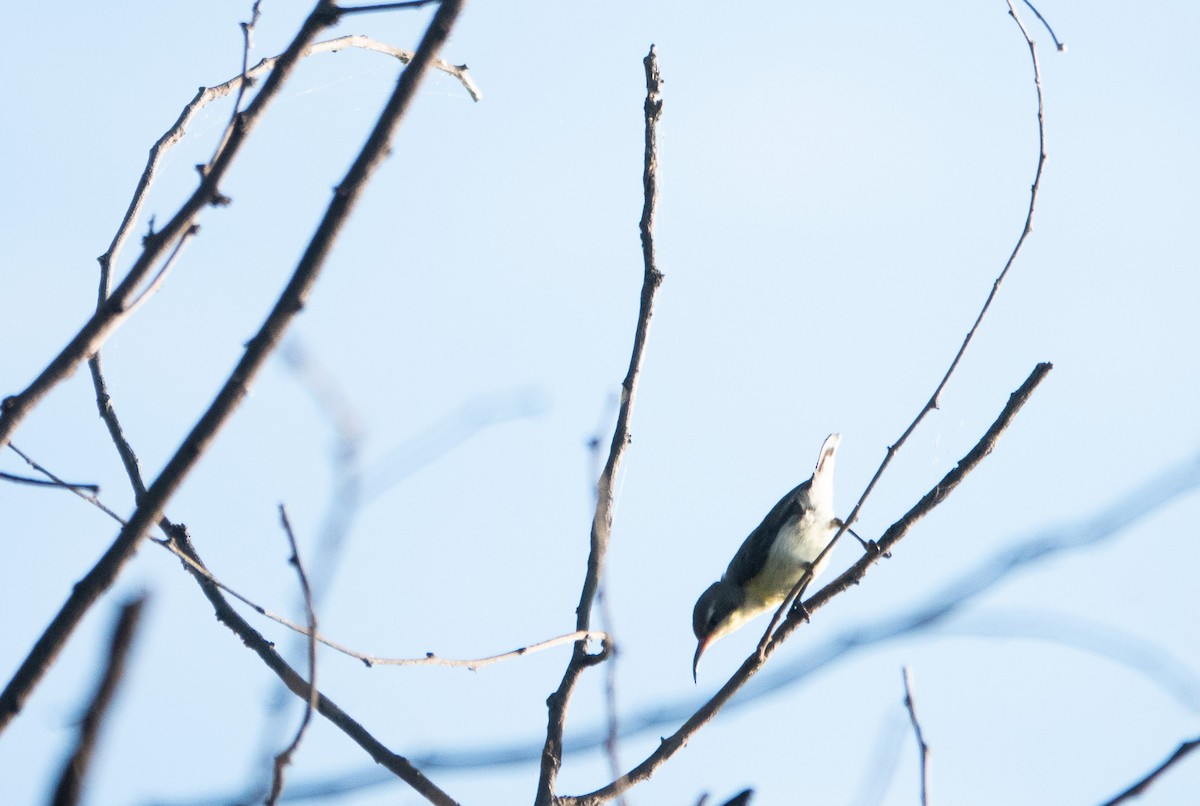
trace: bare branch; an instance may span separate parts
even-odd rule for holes
[[[390,750],[331,700],[318,691],[315,695],[317,711],[366,751],[374,761],[410,785],[413,789],[432,803],[442,806],[456,806],[456,801],[434,784],[405,757]],[[314,695],[312,688],[276,651],[273,643],[266,639],[238,614],[212,582],[202,574],[197,573],[192,575],[214,608],[217,618],[239,637],[245,646],[252,650],[292,693],[306,701]],[[172,532],[172,539],[184,553],[188,555],[196,566],[203,568],[204,564],[196,552],[185,529],[176,527]]]
[[[100,491],[99,485],[84,483],[73,483],[51,479],[40,479],[7,472],[0,472],[0,479],[11,483],[35,486],[62,488],[74,491],[83,491],[95,495]]]
[[[607,643],[611,640],[608,634],[602,631],[588,630],[581,630],[535,643],[496,655],[474,659],[453,659],[440,657],[431,652],[420,658],[385,658],[363,655],[345,650],[340,650],[361,660],[368,666],[439,666],[463,668],[473,671],[482,667],[517,658],[564,644],[597,641]]]
[[[203,207],[223,200],[218,185],[256,122],[299,60],[313,54],[355,47],[393,56],[407,65],[414,55],[359,34],[313,44],[316,34],[337,20],[330,17],[333,2],[320,0],[291,44],[280,56],[265,59],[242,75],[215,87],[201,88],[174,124],[151,148],[147,163],[122,222],[107,251],[100,257],[102,300],[93,316],[29,386],[19,393],[0,400],[0,447],[6,444],[22,421],[50,390],[76,370],[80,362],[96,353],[128,317],[127,302],[150,274],[169,246],[191,225]],[[165,227],[146,239],[143,251],[111,297],[107,294],[113,264],[134,226],[163,155],[183,137],[187,124],[201,107],[240,88],[247,81],[264,74],[269,74],[266,82],[246,111],[237,116],[238,126],[213,162],[205,168],[198,188]],[[466,65],[453,65],[436,58],[430,66],[457,78],[475,102],[483,96],[469,76]]]
[[[619,752],[620,729],[618,716],[619,712],[616,696],[616,675],[619,649],[614,639],[610,638],[609,643],[612,648],[612,662],[607,665],[605,671],[604,694],[607,727],[604,745],[611,775],[614,779],[620,776],[622,768]],[[593,499],[598,500],[598,489],[601,463],[600,448],[602,443],[601,428],[600,427],[587,442],[591,471],[589,475],[589,484]],[[613,630],[613,621],[606,593],[607,583],[603,581],[597,589],[597,601],[603,626],[608,630]],[[625,806],[625,797],[621,795],[617,797],[618,806]]]
[[[319,0],[287,49],[279,58],[256,98],[241,115],[220,155],[205,170],[198,187],[162,229],[144,239],[142,252],[129,271],[125,278],[63,349],[25,390],[0,402],[0,448],[7,444],[16,428],[49,391],[75,371],[80,363],[93,355],[129,316],[129,303],[164,255],[194,223],[196,217],[204,207],[222,199],[220,183],[252,130],[295,67],[305,49],[322,30],[333,22],[331,0]],[[0,699],[0,728],[12,717],[6,700]]]
[[[1045,28],[1050,35],[1055,44],[1056,48],[1059,52],[1065,52],[1067,48],[1066,44],[1059,40],[1051,26],[1036,7],[1028,0],[1024,0],[1025,3],[1035,15]]]
[[[576,641],[598,641],[611,643],[611,637],[604,631],[578,631],[522,646],[499,654],[471,659],[455,659],[442,657],[430,652],[419,658],[390,658],[372,655],[354,650],[304,625],[299,624],[264,607],[221,581],[208,568],[180,549],[176,542],[168,539],[152,538],[152,542],[172,553],[194,573],[250,608],[258,614],[307,638],[312,638],[338,652],[362,661],[367,666],[437,666],[463,668],[472,671],[501,662],[517,658]],[[68,484],[10,444],[9,448],[51,480],[46,482],[28,478],[28,483],[47,484],[68,489],[98,508],[122,526],[128,522],[93,495],[84,495],[80,490],[87,490],[89,485]],[[138,460],[131,447],[122,434],[120,443],[132,458],[134,470],[130,478],[135,487],[144,491],[140,474],[136,469]],[[157,525],[169,536],[180,527],[163,516]],[[116,423],[115,412],[109,406],[106,411]],[[99,378],[103,384],[103,374]]]
[[[1002,283],[1007,276],[1032,229],[1032,224],[1046,157],[1044,117],[1044,103],[1040,70],[1035,45],[1012,6],[1011,0],[1007,0],[1011,15],[1018,25],[1030,51],[1037,102],[1037,121],[1039,152],[1023,228],[1005,264],[997,277],[976,318],[944,375],[926,404],[897,440],[886,450],[885,457],[840,528],[802,577],[796,583],[774,614],[759,644],[760,656],[765,652],[770,634],[774,631],[782,616],[802,595],[812,578],[812,569],[819,567],[843,535],[856,522],[862,507],[896,454],[929,412],[938,408],[941,394],[951,378],[994,300]]]
[[[619,648],[610,637],[607,643],[611,650],[611,661],[605,666],[604,683],[604,700],[607,727],[605,741],[605,754],[608,760],[611,775],[615,778],[620,776],[622,768],[619,751],[619,740],[620,732],[616,691],[616,677]],[[607,586],[602,583],[597,589],[597,601],[602,623],[606,630],[613,631],[613,622],[610,608],[607,601]],[[624,795],[618,795],[617,802],[619,806],[626,806]]]
[[[1044,362],[1037,365],[1021,387],[1012,393],[1002,413],[975,446],[957,464],[950,472],[899,520],[886,530],[876,545],[876,551],[867,554],[804,603],[802,612],[792,612],[773,636],[767,651],[773,651],[803,622],[806,613],[816,612],[836,595],[860,583],[867,570],[892,549],[911,529],[917,522],[939,505],[992,450],[1012,420],[1053,367],[1050,363]]]
[[[602,631],[577,631],[516,648],[499,654],[471,659],[442,658],[431,651],[418,658],[388,658],[356,651],[310,628],[290,620],[258,604],[219,580],[209,569],[181,550],[172,540],[153,541],[175,554],[190,570],[218,588],[249,607],[260,615],[338,652],[361,661],[368,667],[381,666],[436,666],[467,669],[471,671],[505,661],[522,657],[561,645],[581,641],[611,642],[609,635]],[[162,526],[169,534],[173,525],[164,520]]]
[[[1069,552],[1091,549],[1124,533],[1128,528],[1200,488],[1200,452],[1159,473],[1136,488],[1118,492],[1108,506],[1072,523],[1037,532],[999,551],[904,613],[886,613],[867,623],[846,629],[784,664],[759,673],[754,687],[743,687],[724,707],[728,710],[745,707],[847,659],[858,652],[915,634],[929,634],[929,628],[938,626],[1020,572],[1036,567]],[[539,759],[543,741],[539,738],[500,746],[464,747],[460,744],[428,748],[417,757],[430,769],[473,770]],[[623,718],[623,737],[660,732],[690,718],[696,710],[692,697],[658,701]],[[369,771],[347,772],[303,785],[310,797],[356,788],[346,782],[370,779]],[[1189,670],[1181,663],[1166,675],[1182,681],[1164,686],[1184,707],[1195,710],[1197,701]],[[582,727],[568,747],[568,754],[602,750],[606,736],[603,723]],[[866,765],[890,779],[895,762],[891,749],[867,758]],[[1016,632],[997,634],[1030,637],[1045,637],[1021,627],[1020,620],[1006,613],[999,620]],[[1061,627],[1069,633],[1087,633],[1087,623],[1074,621]],[[1154,652],[1143,640],[1130,645],[1129,653]],[[1117,655],[1113,659],[1137,670],[1144,668]],[[1090,651],[1096,651],[1090,643],[1063,642]],[[874,802],[871,797],[863,796],[853,802]],[[887,741],[888,748],[899,741],[898,737]],[[564,804],[579,801],[563,797]]]
[[[238,87],[228,128],[231,129],[235,124],[236,118],[241,108],[241,103],[247,88],[250,84],[247,74],[249,66],[249,53],[253,46],[253,30],[261,15],[261,0],[254,0],[251,9],[251,17],[249,21],[238,23],[243,35],[242,67],[239,77]]]
[[[741,687],[760,670],[774,651],[801,622],[802,618],[793,612],[781,625],[763,652],[754,651],[723,687],[672,734],[662,740],[657,748],[643,761],[623,776],[598,790],[585,795],[558,798],[562,806],[592,806],[603,803],[653,775],[658,768],[683,747],[698,730],[710,721]],[[880,543],[881,551],[889,550],[899,542],[919,519],[948,496],[994,447],[999,438],[1049,370],[1050,364],[1039,364],[1023,385],[1010,396],[1010,400],[993,424],[969,453],[903,517],[888,529]],[[840,576],[803,604],[807,610],[814,611],[826,604],[832,597],[858,583],[870,567],[880,559],[881,553],[872,553],[865,556]]]
[[[922,727],[916,712],[911,672],[908,666],[902,668],[902,675],[905,693],[904,704],[908,714],[918,746],[920,770],[920,801],[922,806],[928,806],[929,796],[930,749],[924,737]]]
[[[246,85],[271,72],[286,54],[281,54],[264,60],[235,77],[215,86],[200,89],[190,102],[186,105],[175,122],[159,139],[150,150],[148,160],[123,219],[107,251],[99,259],[102,276],[100,303],[108,298],[111,270],[140,213],[149,188],[156,177],[159,164],[163,156],[184,137],[188,125],[196,114],[210,103],[225,97],[232,92],[241,92]],[[345,49],[362,49],[391,56],[406,64],[411,61],[413,54],[363,35],[349,35],[306,45],[300,52],[299,59],[322,53],[335,53]],[[473,100],[480,101],[482,94],[469,77],[466,66],[456,66],[439,59],[435,61],[435,68],[452,76],[460,81]]]
[[[118,515],[102,503],[97,496],[99,490],[97,486],[94,492],[89,491],[90,485],[77,485],[69,484],[34,460],[10,442],[8,447],[25,461],[31,467],[36,471],[43,474],[55,485],[68,490],[84,500],[94,505],[120,523],[125,523]]]
[[[308,636],[309,695],[305,701],[305,707],[301,722],[292,741],[285,750],[276,755],[274,760],[271,790],[266,800],[267,806],[275,806],[282,792],[284,784],[284,770],[291,762],[292,757],[301,742],[317,706],[319,693],[317,689],[316,666],[316,642],[315,638],[317,623],[313,602],[312,591],[307,575],[301,562],[295,536],[284,505],[280,504],[279,509],[282,528],[286,534],[291,552],[289,563],[295,567],[299,581],[307,617]]]
[[[159,290],[176,262],[184,247],[188,242],[199,230],[199,225],[191,224],[179,237],[176,243],[164,261],[162,266],[142,291],[125,306],[124,316],[129,317],[137,310],[152,296]]]
[[[73,589],[66,603],[36,643],[0,697],[0,730],[6,727],[54,659],[87,610],[112,583],[151,525],[159,521],[163,508],[249,390],[249,386],[279,342],[285,330],[302,308],[333,244],[368,179],[388,151],[393,134],[462,7],[463,0],[445,0],[433,18],[409,67],[405,69],[365,145],[335,192],[325,214],[289,282],[258,333],[247,344],[245,353],[217,396],[137,506],[131,519],[92,570]],[[0,415],[0,445],[6,444],[11,430],[57,379],[47,386],[35,381],[36,395],[23,395]],[[323,0],[310,16],[286,53],[293,64],[301,48],[326,24],[327,6]],[[69,367],[56,360],[42,378],[73,368],[79,359],[93,353],[100,345],[90,343],[80,351],[78,342],[90,332],[87,327],[61,355],[69,357]],[[189,211],[197,199],[209,198],[199,191],[176,217],[180,225],[166,228],[176,236],[191,223]],[[278,83],[276,70],[247,110],[246,117],[261,109],[268,87]],[[127,285],[136,274],[133,270],[111,299],[118,311],[128,298]],[[93,335],[111,332],[103,323]]]
[[[1200,746],[1200,737],[1183,742],[1168,758],[1131,787],[1103,804],[1103,806],[1114,806],[1142,795],[1156,780],[1172,766],[1179,762]]]
[[[124,673],[146,597],[143,595],[123,605],[112,633],[106,663],[99,683],[80,725],[76,747],[65,764],[51,802],[55,806],[72,806],[80,801],[84,782],[100,730]]]
[[[644,204],[640,224],[644,269],[639,313],[628,372],[622,386],[621,402],[607,461],[597,487],[597,503],[591,529],[591,549],[577,613],[576,630],[589,630],[592,607],[600,581],[612,527],[614,483],[619,466],[630,440],[630,421],[656,293],[664,277],[656,266],[653,230],[658,190],[657,125],[662,112],[661,83],[655,48],[652,46],[644,61],[647,91],[645,103]],[[570,697],[582,671],[587,667],[603,660],[607,652],[589,656],[584,642],[579,641],[575,647],[559,687],[548,699],[548,723],[535,802],[539,806],[548,806],[555,798],[554,791],[563,751],[562,740]]]
[[[398,2],[380,3],[362,6],[339,7],[339,14],[345,15],[393,10],[420,8],[440,0],[403,0]]]
[[[331,481],[330,500],[318,534],[313,556],[311,580],[314,602],[320,603],[330,585],[340,561],[341,551],[363,500],[362,444],[363,431],[359,418],[352,405],[326,369],[318,364],[297,337],[291,336],[282,344],[279,355],[301,388],[311,397],[323,419],[331,428],[334,445],[330,471]]]
[[[316,44],[311,48],[310,53],[335,52],[344,48],[358,48],[391,56],[406,64],[412,59],[413,53],[380,42],[364,35],[348,35]],[[482,99],[482,92],[474,83],[469,74],[467,65],[454,65],[438,58],[432,63],[432,68],[451,76],[458,80],[473,100],[477,102]]]

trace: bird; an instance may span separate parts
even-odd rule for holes
[[[720,580],[712,584],[697,600],[693,614],[693,630],[698,642],[693,663],[693,676],[696,681],[699,660],[709,646],[760,614],[777,608],[826,547],[843,523],[833,515],[833,472],[841,434],[828,435],[823,444],[812,476],[783,496],[740,546]],[[816,578],[828,563],[829,553],[812,568],[812,579]]]

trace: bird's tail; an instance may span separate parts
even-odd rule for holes
[[[832,486],[836,452],[840,443],[840,434],[835,433],[828,436],[824,442],[811,480],[811,495],[817,499],[832,500]]]

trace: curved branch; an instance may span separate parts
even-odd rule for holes
[[[997,277],[977,316],[945,373],[926,404],[897,440],[887,448],[884,459],[842,525],[828,544],[777,609],[760,643],[760,653],[765,647],[769,636],[784,613],[803,592],[812,578],[811,568],[820,567],[822,560],[829,555],[842,536],[856,521],[863,505],[898,451],[928,414],[939,407],[940,397],[995,299],[1001,285],[1007,276],[1032,229],[1032,224],[1046,158],[1043,93],[1040,70],[1035,44],[1012,5],[1011,0],[1007,0],[1011,15],[1018,25],[1030,51],[1037,102],[1037,123],[1039,152],[1030,193],[1030,197],[1022,230],[1006,262]]]
[[[1153,784],[1155,780],[1175,764],[1181,761],[1200,746],[1200,737],[1181,743],[1174,753],[1135,784],[1114,798],[1106,802],[1102,806],[1114,806],[1142,795]]]

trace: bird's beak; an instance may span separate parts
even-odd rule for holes
[[[699,640],[693,663],[693,673],[694,683],[698,682],[697,676],[698,664],[701,656],[710,642],[710,637],[706,637]]]

